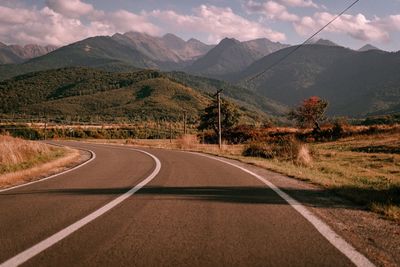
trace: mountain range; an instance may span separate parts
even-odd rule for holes
[[[242,70],[255,61],[265,56],[288,46],[283,44],[272,42],[265,38],[242,42],[232,38],[225,38],[215,47],[202,57],[201,57],[183,70],[187,72],[214,78],[223,78],[228,75]]]
[[[131,70],[135,68],[152,68],[166,71],[175,70],[182,70],[190,73],[217,78],[243,69],[256,60],[262,57],[287,46],[264,39],[260,39],[244,42],[240,42],[234,39],[224,39],[217,45],[207,45],[193,38],[186,41],[172,34],[167,34],[161,37],[152,36],[144,33],[132,32],[121,34],[117,33],[112,36],[99,36],[88,38],[60,48],[50,53],[25,62],[19,61],[17,65],[0,66],[0,79],[10,78],[17,75],[29,72],[63,67],[80,66],[101,68],[108,71]]]
[[[328,110],[330,115],[341,116],[361,117],[371,114],[385,114],[389,112],[400,112],[399,106],[400,100],[400,52],[392,53],[376,50],[369,50],[365,52],[360,52],[337,46],[313,45],[307,45],[300,49],[286,60],[281,61],[278,65],[270,69],[269,68],[292,51],[293,47],[280,50],[255,62],[243,71],[230,77],[230,81],[252,90],[269,98],[291,106],[297,105],[305,98],[316,95],[328,100],[330,104]],[[392,109],[397,106],[397,110]]]
[[[156,69],[169,72],[169,76],[181,83],[190,83],[193,87],[200,86],[216,89],[215,84],[225,88],[235,88],[225,91],[237,101],[253,106],[270,114],[281,114],[286,107],[295,105],[308,96],[317,95],[329,100],[329,115],[358,117],[373,114],[386,114],[400,111],[400,78],[398,74],[400,69],[400,52],[394,53],[383,51],[371,45],[366,45],[357,51],[343,47],[329,40],[320,39],[302,47],[286,59],[287,54],[297,47],[279,43],[272,42],[265,38],[241,42],[232,38],[225,38],[216,45],[207,45],[196,39],[185,41],[172,34],[156,37],[134,31],[122,34],[117,33],[112,36],[98,36],[85,39],[31,59],[18,60],[24,54],[14,47],[0,44],[0,58],[9,58],[9,62],[16,59],[19,64],[0,65],[0,80],[8,79],[26,73],[68,67],[87,67],[100,69],[109,72],[130,72],[145,69]],[[283,58],[284,60],[263,74],[258,75]],[[250,97],[244,96],[252,91],[254,95]],[[244,94],[237,93],[244,90]]]
[[[34,44],[29,44],[24,46],[16,45],[6,45],[0,42],[0,64],[14,64],[21,63],[27,60],[44,55],[57,49],[57,47],[49,45],[45,46],[42,46]]]

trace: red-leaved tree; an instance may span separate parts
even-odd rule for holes
[[[320,121],[325,120],[325,112],[328,106],[328,102],[322,99],[317,96],[313,96],[304,100],[301,105],[290,111],[288,116],[290,120],[295,120],[300,127],[312,127],[316,130],[320,129],[319,125]]]

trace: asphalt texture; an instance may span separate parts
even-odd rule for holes
[[[253,266],[352,266],[351,262],[325,239],[311,224],[274,192],[252,176],[234,167],[212,159],[189,153],[157,149],[142,149],[156,156],[162,164],[160,173],[143,188],[114,208],[26,262],[24,266]],[[96,159],[82,167],[53,179],[0,193],[0,264],[77,221],[123,194],[147,177],[155,168],[155,161],[149,156],[129,148],[71,142],[62,142],[70,146],[89,149],[95,152]]]

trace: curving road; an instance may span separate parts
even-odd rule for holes
[[[361,255],[346,256],[327,240],[321,232],[272,189],[249,173],[223,162],[196,154],[168,150],[145,149],[149,154],[128,148],[70,142],[62,142],[70,146],[92,150],[96,156],[94,160],[79,168],[51,179],[19,188],[0,192],[0,267],[22,264],[28,266],[349,266],[371,264]]]

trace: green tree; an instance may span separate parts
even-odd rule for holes
[[[328,101],[321,99],[317,96],[313,96],[309,98],[304,100],[301,105],[290,111],[288,115],[289,119],[295,120],[300,127],[313,127],[314,130],[320,130],[319,123],[325,119],[325,112],[328,106]]]
[[[240,114],[236,106],[224,100],[221,100],[221,120],[222,134],[224,137],[228,136],[232,129],[236,126],[240,119]],[[217,101],[213,101],[210,105],[206,107],[204,111],[200,117],[200,123],[197,130],[213,130],[216,137],[218,134],[218,106]]]

